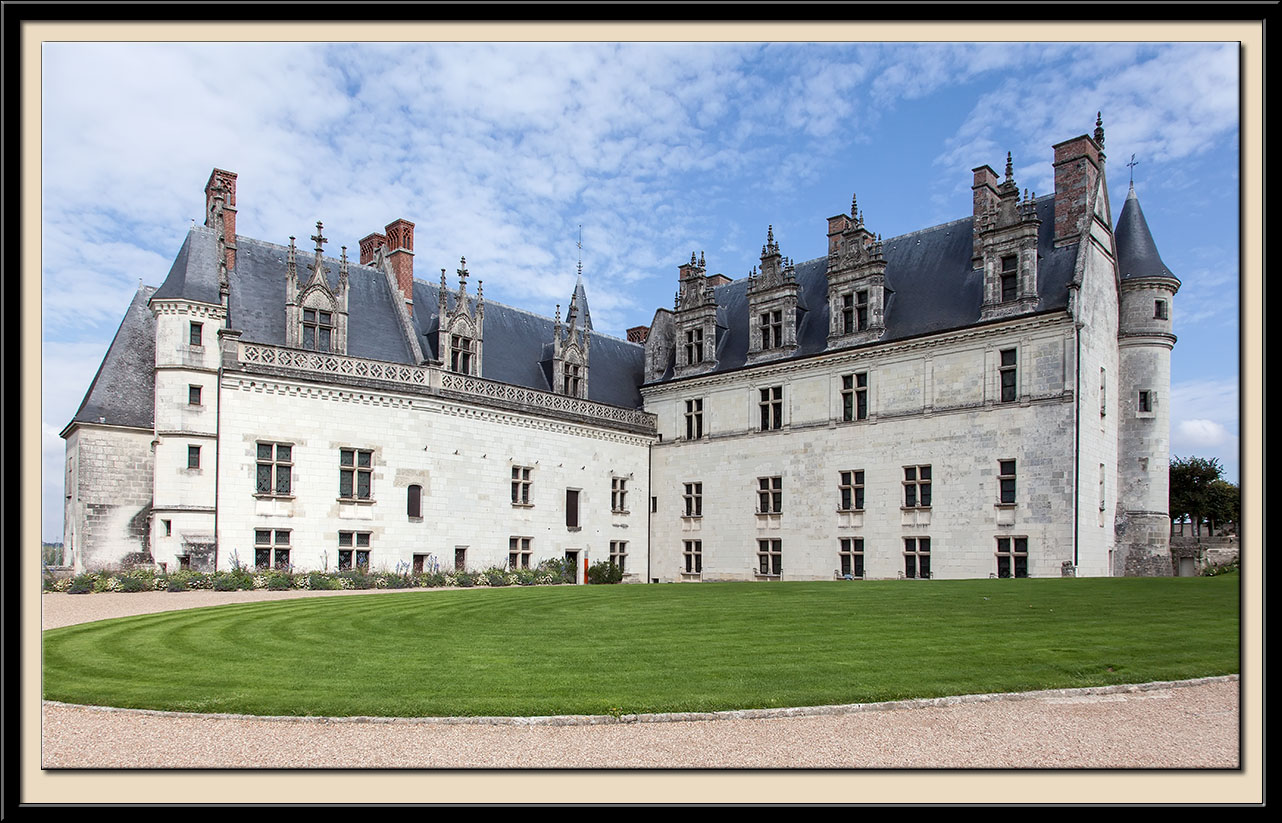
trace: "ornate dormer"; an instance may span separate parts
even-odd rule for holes
[[[973,265],[983,269],[983,297],[980,316],[981,321],[1033,312],[1037,304],[1038,232],[1041,221],[1037,216],[1033,197],[1025,190],[1023,200],[1013,178],[1011,155],[1008,151],[1004,181],[998,186],[996,174],[988,165],[974,169],[974,237]]]
[[[829,313],[828,349],[839,348],[878,340],[885,331],[885,282],[886,262],[883,255],[881,238],[867,229],[863,215],[857,208],[857,198],[853,197],[850,215],[841,214],[828,219],[828,251],[827,270]]]
[[[747,358],[750,363],[782,358],[797,353],[797,330],[804,307],[798,304],[799,286],[791,259],[783,257],[773,236],[773,227],[769,226],[766,244],[762,247],[760,271],[755,268],[748,276],[748,305],[749,341]]]
[[[581,287],[581,281],[571,299],[565,324],[561,323],[560,308],[557,304],[554,324],[552,389],[555,393],[586,399],[588,395],[590,331],[586,324],[580,329],[578,324],[583,312],[579,305],[578,297]]]
[[[308,266],[310,273],[305,284],[300,286],[297,270],[297,250],[292,235],[287,253],[286,292],[286,336],[288,346],[324,352],[346,353],[348,307],[348,262],[345,245],[342,249],[337,289],[330,288],[323,255],[323,243],[328,241],[323,235],[323,223],[317,221],[317,234],[310,237],[316,244],[314,262]]]
[[[442,364],[452,372],[482,377],[482,351],[484,306],[482,281],[478,281],[478,291],[475,307],[471,306],[466,290],[466,279],[469,275],[465,258],[461,258],[458,272],[459,286],[454,311],[448,311],[445,270],[441,268],[441,276],[438,300],[439,324],[438,351]]]
[[[692,251],[690,262],[679,267],[679,290],[676,296],[674,309],[675,343],[674,375],[678,377],[711,371],[716,365],[716,351],[717,307],[713,287],[709,284],[702,253],[696,258]]]

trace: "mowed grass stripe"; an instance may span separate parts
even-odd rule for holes
[[[600,714],[817,705],[1191,678],[1239,672],[1237,576],[1209,578],[831,582],[514,588],[398,593],[246,604],[147,615],[55,629],[44,633],[44,697],[65,702],[186,711],[275,715],[394,716]]]

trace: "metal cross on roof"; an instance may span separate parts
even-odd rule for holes
[[[1133,153],[1131,156],[1131,161],[1126,164],[1130,169],[1130,182],[1133,186],[1133,172],[1134,166],[1140,162],[1135,160],[1135,156]]]

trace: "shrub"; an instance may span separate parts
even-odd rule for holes
[[[497,567],[489,567],[478,575],[485,579],[488,586],[501,586],[515,585],[517,582],[516,576],[503,568]]]
[[[1213,577],[1238,571],[1240,567],[1240,560],[1234,560],[1225,564],[1213,566],[1208,566],[1202,570],[1202,576]]]
[[[137,576],[130,575],[120,579],[120,586],[119,591],[124,592],[135,592],[148,591],[152,590],[153,586],[152,582]]]
[[[587,575],[588,584],[616,584],[622,581],[623,573],[619,566],[608,561],[598,561],[589,567]]]
[[[170,592],[180,592],[188,590],[188,581],[186,577],[170,576],[167,582],[166,590]]]
[[[71,578],[65,591],[70,594],[83,594],[92,592],[94,589],[95,575],[88,573],[84,573]]]
[[[415,586],[415,579],[408,575],[393,573],[389,573],[380,577],[382,584],[380,588],[398,589],[411,588]]]
[[[454,585],[461,587],[473,587],[476,583],[476,574],[466,571],[458,571],[453,575]]]
[[[416,580],[418,585],[423,587],[434,588],[445,587],[451,584],[444,573],[439,571],[434,571],[418,575]]]
[[[576,566],[563,558],[549,558],[540,562],[538,570],[551,578],[551,583],[576,583]]]
[[[312,571],[305,577],[306,583],[305,588],[313,590],[335,590],[343,588],[340,578],[324,572]]]
[[[285,571],[274,570],[263,575],[263,588],[274,591],[288,590],[294,587],[293,575]]]
[[[370,589],[375,587],[375,581],[373,576],[369,574],[365,568],[358,567],[353,569],[345,570],[339,573],[340,583],[341,587],[347,589]]]

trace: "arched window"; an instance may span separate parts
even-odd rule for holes
[[[421,517],[421,497],[422,487],[419,485],[409,485],[407,495],[407,516],[411,518],[417,518]]]

